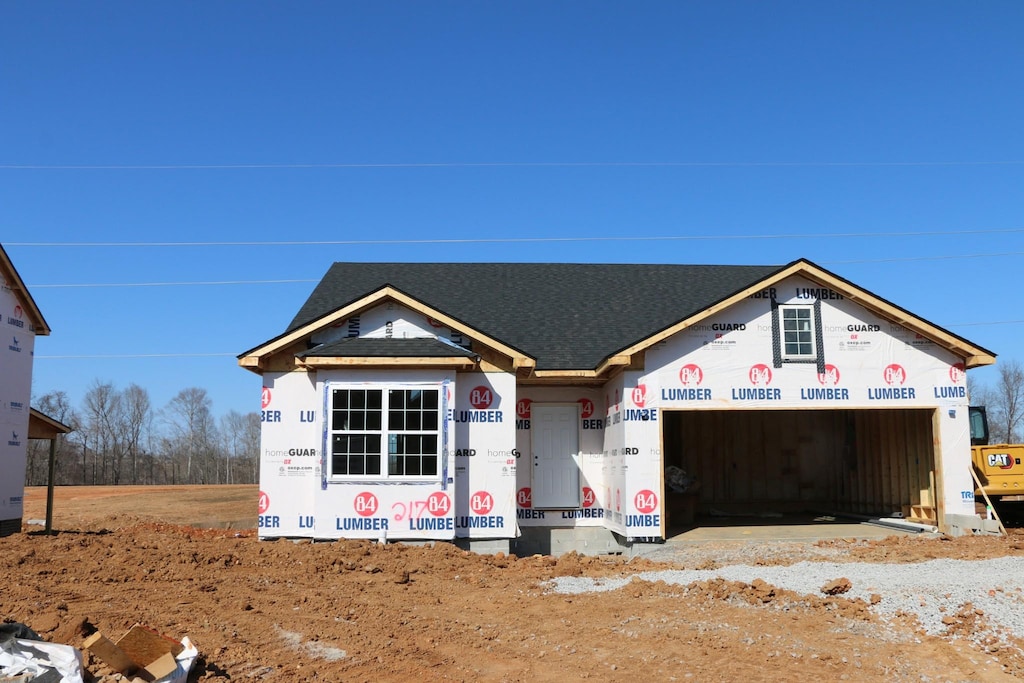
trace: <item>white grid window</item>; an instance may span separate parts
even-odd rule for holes
[[[336,388],[331,390],[329,431],[330,457],[329,468],[330,476],[336,478],[436,478],[439,474],[441,438],[440,400],[438,388]]]
[[[781,338],[782,357],[788,359],[813,360],[816,356],[816,348],[814,328],[814,311],[812,306],[780,306],[782,340]]]

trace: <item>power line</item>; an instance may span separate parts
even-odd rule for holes
[[[998,252],[994,253],[972,254],[941,255],[937,256],[903,257],[835,261],[824,261],[822,265],[836,265],[859,264],[904,262],[921,261],[947,260],[1004,257],[1005,256],[1019,256],[1024,255],[1024,252]]]
[[[224,281],[163,282],[135,283],[80,283],[58,284],[33,284],[28,286],[35,289],[48,288],[68,288],[141,287],[188,286],[233,285],[302,283],[318,282],[318,279],[285,279],[283,280]]]
[[[319,279],[281,279],[277,280],[246,280],[224,281],[158,282],[130,283],[75,283],[53,284],[33,284],[27,285],[32,289],[55,288],[104,288],[159,287],[182,286],[239,285],[310,283],[319,283]],[[947,256],[931,256],[832,261],[824,261],[822,265],[862,264],[906,262],[937,260],[988,258],[1008,256],[1023,256],[1024,252],[1003,252],[983,254],[962,254]]]
[[[603,161],[581,162],[558,161],[548,162],[535,161],[515,162],[506,161],[484,162],[405,162],[383,163],[263,163],[241,164],[36,164],[0,164],[0,170],[243,170],[306,170],[329,169],[423,169],[446,168],[591,168],[595,167],[626,168],[691,168],[724,167],[752,168],[763,167],[939,167],[962,166],[1011,166],[1024,164],[1024,160],[939,160],[935,161],[696,161]]]
[[[960,323],[948,325],[948,327],[961,327],[982,326],[995,325],[1018,324],[1024,323],[1024,320],[1008,320],[1004,321],[977,322],[969,323]]]
[[[465,238],[381,239],[373,240],[287,241],[132,242],[6,242],[7,247],[60,247],[121,248],[130,247],[167,248],[171,247],[302,246],[335,246],[451,244],[538,243],[656,241],[708,241],[800,239],[921,237],[1024,233],[1024,228],[983,228],[977,229],[883,232],[820,233],[810,234],[785,233],[775,234],[638,236],[514,237],[488,238],[475,237]]]
[[[34,359],[120,359],[143,358],[186,358],[209,357],[237,357],[238,353],[168,353],[166,354],[101,354],[91,355],[87,354],[77,355],[34,355]]]

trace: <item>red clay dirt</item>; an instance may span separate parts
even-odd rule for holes
[[[622,557],[476,555],[443,543],[426,547],[351,541],[325,542],[257,541],[255,530],[257,491],[254,486],[210,487],[64,487],[56,491],[53,536],[27,523],[24,533],[0,539],[0,617],[28,625],[48,640],[79,646],[96,629],[114,638],[139,622],[173,637],[189,636],[201,653],[189,681],[559,681],[586,679],[606,681],[743,681],[794,680],[905,681],[1012,681],[1024,675],[1023,643],[995,649],[974,643],[971,636],[985,619],[969,606],[950,616],[948,637],[927,636],[909,616],[894,634],[864,603],[835,595],[800,596],[758,581],[748,584],[716,580],[682,587],[634,580],[621,590],[575,596],[547,592],[544,582],[556,576],[610,576],[671,567],[708,568],[715,548],[705,546],[694,561],[667,565]],[[980,559],[1024,552],[1024,535],[1013,529],[1010,536],[945,539],[898,537],[872,542],[832,542],[849,561],[915,562],[936,558]],[[45,488],[26,489],[25,521],[45,519]],[[98,681],[116,680],[108,669],[86,652],[86,668]]]

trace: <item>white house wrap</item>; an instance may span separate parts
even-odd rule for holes
[[[4,250],[0,246],[0,378],[0,486],[0,537],[20,531],[23,513],[23,496],[29,435],[31,386],[35,341],[36,335],[48,335],[50,330],[31,296]]]
[[[240,365],[264,376],[259,536],[455,541],[472,547],[528,551],[567,547],[596,551],[665,538],[670,528],[693,521],[677,514],[675,502],[688,495],[697,512],[820,511],[901,515],[957,532],[974,524],[965,370],[994,362],[994,355],[805,260],[782,266],[663,266],[554,264],[334,264],[284,334],[240,355]],[[677,491],[666,471],[693,484],[689,491]]]

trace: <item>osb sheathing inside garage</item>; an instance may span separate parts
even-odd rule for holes
[[[756,514],[814,511],[883,515],[902,514],[905,518],[934,522],[937,518],[934,500],[935,464],[931,408],[891,410],[672,411],[663,413],[664,464],[680,466],[699,482],[699,511],[705,514],[714,512]]]

